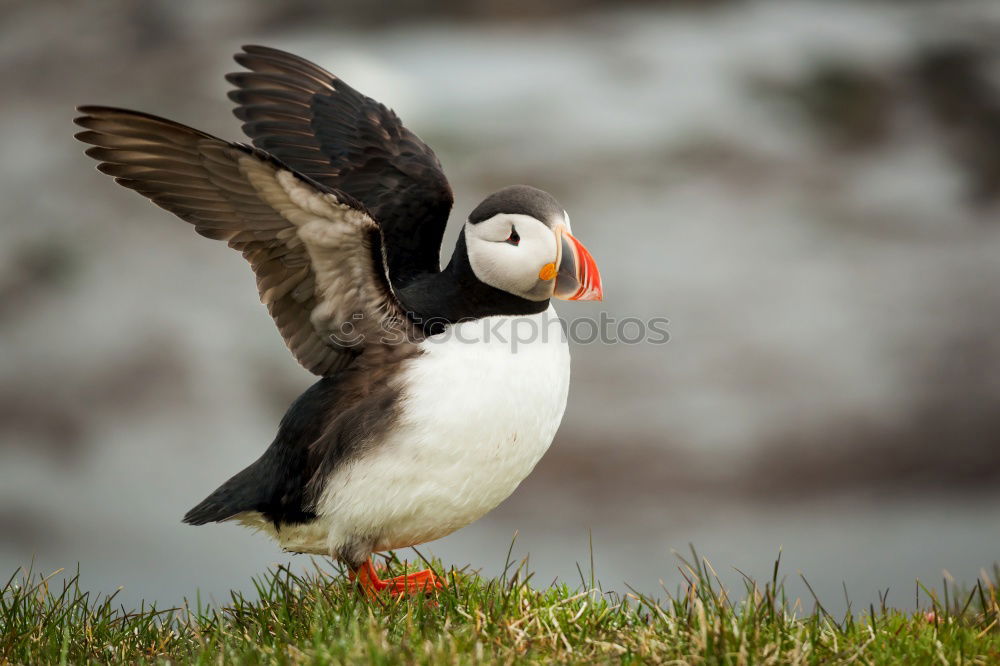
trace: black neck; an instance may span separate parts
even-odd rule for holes
[[[412,318],[430,334],[441,332],[448,324],[495,315],[530,315],[545,311],[549,306],[549,301],[531,301],[487,285],[477,278],[469,262],[463,228],[458,239],[452,258],[445,269],[436,273],[428,273],[414,279],[397,291],[397,296]]]

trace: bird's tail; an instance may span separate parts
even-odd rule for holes
[[[261,502],[261,488],[268,485],[265,479],[261,479],[256,462],[235,475],[184,515],[183,522],[194,525],[202,525],[212,522],[220,522],[230,519],[243,512],[256,510]]]

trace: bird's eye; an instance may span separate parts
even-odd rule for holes
[[[519,244],[520,238],[516,231],[516,229],[512,227],[509,237],[507,238],[505,242],[509,243],[516,246]]]

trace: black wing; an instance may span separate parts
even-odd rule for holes
[[[254,144],[311,179],[355,197],[369,209],[383,230],[389,274],[395,288],[403,287],[414,275],[438,271],[440,245],[454,197],[434,152],[404,126],[393,111],[357,91],[332,74],[306,60],[279,50],[258,46],[247,46],[234,59],[250,71],[229,74],[226,79],[237,87],[228,96],[239,105],[234,111]]]
[[[265,154],[247,146],[230,143],[178,123],[139,112],[85,105],[75,122],[86,130],[76,135],[78,139],[93,146],[86,153],[100,162],[98,169],[191,224],[204,237],[226,241],[249,261],[256,275],[259,293],[296,360],[316,375],[329,375],[349,364],[369,344],[383,340],[387,327],[400,325],[405,319],[386,282],[379,227],[362,205],[343,194],[307,180]]]

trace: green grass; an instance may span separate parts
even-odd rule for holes
[[[760,583],[746,578],[738,594],[725,590],[709,564],[695,555],[679,564],[687,586],[659,601],[642,595],[605,593],[582,575],[580,586],[534,587],[522,565],[493,580],[467,570],[445,571],[450,586],[433,597],[380,602],[363,600],[343,577],[320,569],[300,575],[279,567],[255,581],[258,594],[254,599],[235,593],[222,608],[202,607],[196,603],[168,610],[145,607],[126,612],[112,597],[97,599],[81,589],[78,575],[56,586],[47,578],[18,570],[2,589],[0,612],[0,664],[87,663],[379,663],[677,663],[742,664],[803,663],[1000,663],[1000,567],[963,592],[948,584],[938,592],[922,587],[923,610],[909,613],[875,606],[834,618],[812,599],[807,612],[785,597],[776,561],[773,579]],[[402,573],[404,564],[393,558],[390,573]]]

